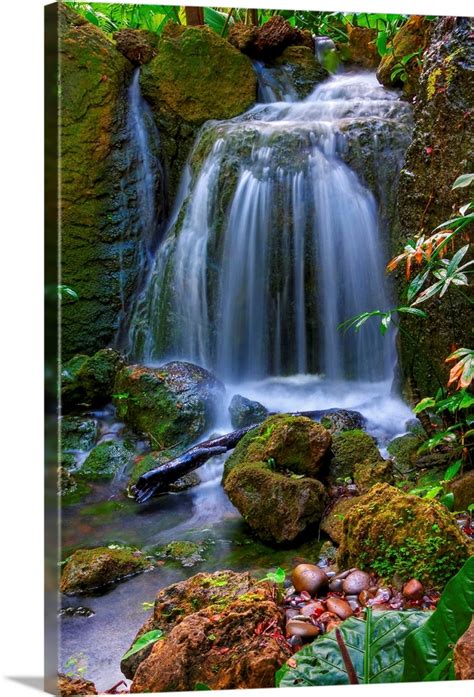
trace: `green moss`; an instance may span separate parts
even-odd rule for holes
[[[423,440],[415,434],[406,434],[392,440],[387,447],[388,453],[394,458],[397,468],[401,474],[407,474],[413,469],[418,458],[418,450]]]
[[[131,449],[124,444],[116,441],[106,441],[95,447],[88,456],[76,474],[77,476],[91,481],[112,479],[117,473],[127,467],[131,462],[133,455]]]
[[[68,594],[87,592],[91,590],[116,581],[122,578],[150,568],[150,563],[145,557],[135,550],[128,548],[112,549],[108,547],[100,547],[92,549],[81,549],[74,552],[68,559],[63,568],[60,586],[61,592]]]
[[[374,439],[365,432],[359,429],[335,433],[332,440],[332,449],[333,457],[330,464],[330,478],[334,480],[341,478],[342,479],[349,477],[353,478],[356,465],[363,462],[375,464],[381,461],[381,457]]]
[[[354,481],[360,494],[365,493],[375,484],[381,482],[392,484],[394,480],[392,464],[389,460],[381,460],[375,463],[369,460],[356,464],[354,468]]]
[[[205,552],[205,545],[183,540],[178,541],[172,541],[162,549],[158,551],[158,556],[178,562],[184,567],[192,567],[204,561],[203,553]],[[226,585],[227,581],[223,581],[220,585]]]
[[[124,504],[118,501],[112,500],[107,501],[103,501],[89,505],[81,509],[81,514],[88,516],[108,516],[124,508]]]
[[[61,505],[71,505],[79,502],[91,492],[91,487],[85,482],[79,480],[73,475],[63,468],[60,468],[59,473],[59,487],[60,501]]]
[[[77,450],[81,450],[86,451],[91,449],[97,440],[99,433],[98,423],[95,419],[80,417],[65,416],[61,418],[60,422],[61,442],[61,447],[62,451]]]

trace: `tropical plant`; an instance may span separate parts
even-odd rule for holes
[[[282,600],[284,592],[284,583],[286,579],[286,574],[285,570],[280,567],[278,567],[275,572],[268,572],[263,578],[258,581],[258,583],[269,582],[274,585],[275,592],[276,598],[279,602]]]
[[[144,634],[136,640],[130,649],[123,655],[121,660],[123,661],[127,659],[131,656],[137,653],[143,649],[155,644],[159,640],[163,638],[163,634],[162,630],[157,629],[148,632]]]

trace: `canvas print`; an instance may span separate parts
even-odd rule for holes
[[[472,309],[470,237],[474,215],[473,109],[474,27],[471,18],[310,11],[65,2],[56,5],[58,78],[48,84],[57,106],[57,181],[59,333],[58,477],[59,527],[57,623],[59,627],[58,688],[62,695],[142,693],[474,679],[474,602],[474,466]]]

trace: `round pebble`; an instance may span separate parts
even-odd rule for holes
[[[418,600],[422,598],[424,594],[424,588],[420,581],[416,579],[412,579],[403,586],[402,594],[405,598],[409,600]]]
[[[323,570],[316,565],[308,564],[300,564],[294,568],[291,577],[292,582],[295,588],[298,593],[305,591],[312,596],[316,595],[319,589],[325,585],[327,586],[328,578]]]
[[[343,620],[348,618],[353,614],[351,607],[347,601],[340,598],[330,596],[326,602],[328,611],[333,613]]]
[[[320,632],[319,627],[315,626],[309,622],[293,619],[287,623],[286,628],[288,634],[303,637],[313,637],[317,636]]]
[[[344,579],[342,585],[342,589],[344,593],[354,595],[358,595],[361,591],[369,589],[370,584],[370,578],[369,574],[360,570],[355,570]]]

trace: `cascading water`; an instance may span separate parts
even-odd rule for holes
[[[369,326],[359,333],[341,333],[338,324],[362,311],[388,307],[391,303],[383,269],[386,257],[379,218],[379,202],[348,163],[355,148],[363,138],[378,148],[385,137],[402,158],[410,133],[410,108],[396,93],[383,89],[371,73],[336,75],[318,86],[306,100],[258,105],[241,117],[225,122],[210,122],[202,129],[190,160],[191,175],[181,208],[158,252],[145,292],[141,295],[130,327],[130,353],[151,363],[168,356],[187,359],[215,370],[224,380],[233,381],[299,373],[322,373],[330,379],[384,380],[391,376],[395,360],[393,342],[379,335],[377,326]],[[398,173],[396,167],[385,179],[393,186]]]

